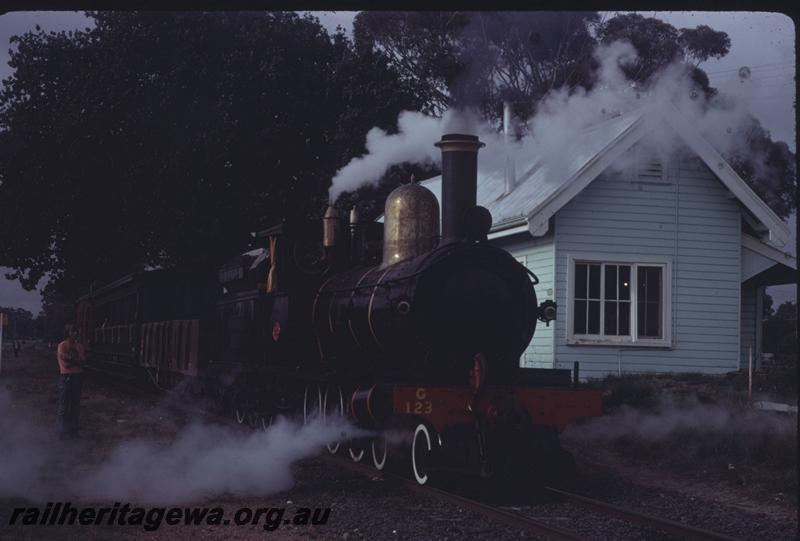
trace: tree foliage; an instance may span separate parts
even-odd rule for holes
[[[600,18],[592,12],[360,12],[354,22],[355,43],[361,48],[370,48],[384,53],[406,80],[413,81],[422,88],[426,112],[438,115],[451,106],[476,107],[489,119],[497,119],[501,113],[501,104],[504,99],[513,99],[522,106],[533,104],[551,89],[567,85],[587,84],[593,41],[588,28]]]
[[[36,334],[35,321],[31,312],[21,308],[13,308],[0,306],[0,314],[6,314],[8,317],[8,325],[3,329],[4,342],[10,340],[34,338]]]
[[[692,29],[677,29],[670,24],[655,18],[647,18],[638,14],[625,14],[615,16],[599,26],[597,34],[601,44],[621,40],[628,41],[637,52],[637,61],[621,66],[628,80],[640,83],[646,83],[668,65],[683,67],[683,76],[694,83],[695,89],[701,91],[707,99],[715,95],[716,91],[710,87],[708,77],[697,65],[711,57],[720,57],[726,55],[730,46],[730,40],[725,32],[716,31],[705,25]]]
[[[379,51],[400,72],[404,80],[422,87],[425,112],[440,114],[449,107],[466,105],[479,109],[489,121],[499,125],[503,99],[511,99],[522,117],[535,113],[536,103],[551,89],[580,87],[591,89],[596,80],[595,71],[598,66],[592,55],[597,45],[622,40],[628,41],[637,53],[637,61],[620,66],[629,81],[646,85],[668,65],[688,82],[689,91],[710,107],[722,104],[707,75],[699,66],[705,60],[725,56],[730,48],[730,37],[705,25],[679,29],[666,22],[636,14],[620,14],[602,22],[595,12],[455,12],[362,12],[355,18],[354,33],[358,48]],[[784,143],[774,141],[752,116],[748,122],[747,145],[728,157],[736,170],[779,216],[786,218],[795,207],[793,196],[796,179],[795,157]]]
[[[703,97],[706,107],[724,109],[732,106],[728,98],[720,95],[710,86],[708,77],[698,65],[709,58],[725,56],[730,48],[730,40],[726,33],[713,30],[704,24],[693,29],[686,28],[678,30],[666,23],[654,18],[646,18],[637,14],[618,15],[599,27],[598,35],[603,43],[626,38],[638,52],[637,62],[622,67],[628,78],[644,84],[668,64],[676,64],[684,69],[684,76],[693,82],[692,91]],[[774,141],[756,118],[751,115],[746,118],[744,143],[731,151],[726,157],[736,171],[779,217],[787,218],[796,207],[794,196],[796,184],[796,157],[784,142]]]
[[[798,308],[796,302],[788,301],[783,303],[772,313],[767,315],[763,321],[763,346],[766,351],[773,353],[779,362],[797,366],[798,362]]]
[[[292,215],[316,215],[326,201],[326,191],[334,172],[362,150],[363,141],[352,136],[373,126],[392,127],[400,110],[419,108],[419,101],[382,56],[368,50],[356,50],[342,33],[330,36],[315,18],[288,13],[113,13],[91,13],[96,28],[75,32],[46,33],[39,30],[14,38],[18,50],[11,52],[12,74],[0,94],[0,264],[16,269],[11,275],[31,289],[46,272],[53,281],[49,292],[74,295],[93,280],[102,281],[143,266],[214,265],[240,251],[250,239],[248,234]]]
[[[327,189],[334,172],[365,150],[363,136],[374,125],[392,133],[399,111],[407,109],[439,114],[452,105],[478,107],[489,120],[498,121],[503,99],[515,100],[523,116],[533,112],[539,99],[553,88],[592,88],[596,66],[592,53],[596,43],[623,38],[633,43],[641,60],[626,73],[633,80],[642,81],[677,59],[709,100],[715,95],[698,63],[728,53],[729,37],[706,27],[679,30],[666,23],[636,15],[620,15],[602,23],[595,12],[455,12],[362,12],[355,18],[353,42],[340,32],[330,36],[314,18],[293,13],[240,13],[94,12],[95,28],[74,32],[31,32],[15,38],[10,64],[14,71],[0,90],[0,265],[14,268],[11,276],[30,289],[46,274],[52,279],[45,291],[54,315],[92,281],[103,281],[145,266],[214,265],[241,251],[250,240],[249,233],[291,216],[318,216],[327,201]],[[750,136],[754,153],[732,158],[737,170],[782,217],[793,208],[794,156],[756,123]],[[415,168],[393,168],[377,189],[361,190],[359,197],[380,198]],[[379,202],[364,202],[362,215],[379,214]],[[757,154],[768,167],[752,159]]]
[[[600,26],[597,34],[600,42],[605,43],[621,40],[627,40],[636,51],[638,57],[635,62],[621,66],[628,79],[641,82],[646,81],[660,69],[681,59],[683,53],[679,38],[679,32],[674,26],[655,18],[646,18],[638,14],[625,14],[615,16]]]
[[[684,28],[679,31],[679,38],[686,58],[694,60],[696,65],[705,61],[709,58],[720,58],[724,56],[729,52],[731,44],[730,39],[725,32],[716,31],[705,25],[700,25],[693,29]]]
[[[796,156],[784,141],[773,141],[768,131],[764,129],[755,117],[749,116],[746,125],[746,141],[742,147],[736,149],[727,158],[733,168],[748,184],[759,197],[779,216],[784,219],[788,218],[796,209],[795,195],[797,186]]]

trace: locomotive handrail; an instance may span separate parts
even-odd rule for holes
[[[533,278],[533,282],[532,282],[534,286],[539,284],[539,280],[537,276],[534,274],[532,270],[527,267],[528,266],[523,265],[523,266],[528,274]]]
[[[326,293],[330,293],[334,294],[378,287],[388,287],[397,282],[401,282],[419,276],[425,272],[425,268],[420,268],[411,274],[387,280],[383,282],[361,285],[352,286],[338,289],[326,290]],[[457,252],[457,250],[450,250],[441,257],[440,262],[447,259]],[[539,281],[535,274],[529,269],[523,265],[525,269],[534,279],[533,285],[538,285]],[[430,256],[437,252],[434,250],[427,254],[418,265],[420,267],[427,261]],[[320,291],[323,289],[320,286]],[[399,264],[404,262],[399,262]]]
[[[409,278],[413,278],[423,273],[425,269],[423,268],[418,268],[418,270],[411,274],[381,282],[369,284],[352,286],[331,290],[326,290],[326,293],[339,293],[350,292],[362,289],[367,289],[379,287],[389,287],[392,283],[408,280]],[[428,253],[419,263],[418,267],[421,267],[435,251],[435,250]],[[452,250],[443,256],[441,260],[444,260],[452,255],[456,250]],[[374,265],[372,269],[379,267],[379,265]],[[319,291],[322,292],[322,285]],[[399,264],[404,262],[399,262]]]

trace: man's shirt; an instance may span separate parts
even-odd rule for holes
[[[85,359],[85,350],[83,345],[76,342],[71,342],[67,339],[58,344],[57,353],[57,358],[61,375],[68,374],[78,374],[82,372],[81,364]]]

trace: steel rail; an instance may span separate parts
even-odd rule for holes
[[[661,530],[667,533],[678,535],[686,539],[701,541],[737,541],[735,538],[706,530],[686,525],[673,521],[638,512],[590,498],[551,487],[543,487],[545,491],[557,495],[566,500],[597,512],[643,526]]]
[[[329,455],[324,458],[332,463],[371,477],[375,477],[396,482],[403,487],[419,494],[433,497],[482,514],[488,518],[496,519],[508,525],[523,529],[527,532],[540,535],[556,541],[582,541],[586,539],[575,534],[549,525],[521,514],[490,505],[443,490],[427,485],[419,485],[416,481],[383,471],[377,471],[372,467],[355,463],[346,458],[340,459]]]

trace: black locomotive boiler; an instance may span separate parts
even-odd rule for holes
[[[510,383],[515,376],[519,358],[533,335],[539,311],[534,290],[526,270],[507,252],[488,244],[485,237],[492,222],[487,210],[475,206],[476,172],[474,161],[479,143],[475,136],[445,136],[441,143],[446,177],[462,185],[444,184],[444,207],[451,213],[445,215],[443,236],[439,241],[439,212],[437,200],[427,188],[413,184],[403,185],[390,194],[385,207],[383,257],[378,265],[367,267],[359,266],[333,275],[322,284],[314,301],[312,313],[322,361],[361,378],[376,378],[386,381],[425,381],[438,384],[463,383],[477,356],[483,359],[487,381]]]
[[[288,222],[258,234],[266,246],[260,253],[238,258],[219,273],[224,290],[218,297],[214,316],[201,312],[189,316],[193,328],[211,329],[193,345],[198,369],[180,375],[198,387],[217,386],[240,421],[247,419],[267,425],[273,416],[292,409],[302,412],[304,418],[346,415],[376,434],[374,438],[329,445],[331,452],[345,451],[357,462],[369,454],[378,470],[393,462],[409,468],[417,482],[426,484],[432,471],[455,468],[498,478],[519,478],[522,474],[552,472],[555,465],[569,465],[570,459],[558,444],[558,432],[579,417],[600,415],[600,394],[593,390],[575,388],[578,374],[566,370],[521,368],[518,361],[534,334],[538,320],[549,323],[557,314],[551,300],[538,305],[534,287],[537,278],[507,252],[490,244],[486,238],[493,221],[487,209],[476,205],[478,137],[451,133],[436,144],[442,151],[442,203],[441,232],[438,200],[427,188],[411,183],[397,188],[387,198],[383,223],[361,224],[354,210],[345,224],[331,206],[323,219],[322,253],[313,249],[319,228]],[[148,330],[132,341],[131,355],[152,372],[154,366],[169,378],[181,338],[170,335],[177,322],[133,320],[129,327]],[[84,318],[98,308],[90,295],[84,299]]]

